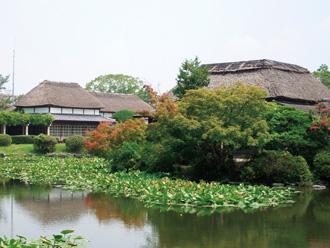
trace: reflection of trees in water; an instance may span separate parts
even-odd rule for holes
[[[125,198],[109,198],[109,196],[105,194],[87,194],[89,195],[85,198],[85,202],[88,207],[95,210],[95,213],[98,219],[102,222],[108,222],[112,220],[119,220],[123,222],[127,227],[138,227],[138,228],[142,227],[146,224],[147,216],[146,211],[138,201],[133,200]]]
[[[105,194],[90,194],[84,195],[80,193],[71,194],[61,190],[44,187],[21,185],[1,185],[0,198],[13,194],[17,203],[26,210],[29,214],[43,223],[66,221],[71,221],[77,219],[91,208],[97,219],[104,223],[114,220],[121,221],[128,228],[142,228],[147,224],[152,226],[153,234],[146,238],[146,247],[203,247],[207,248],[212,247],[311,247],[330,247],[330,192],[326,191],[310,193],[306,193],[298,197],[297,203],[291,206],[246,214],[238,211],[207,216],[201,216],[171,212],[161,212],[156,208],[146,209],[140,203],[134,200],[109,197]]]
[[[330,247],[329,243],[330,231],[330,220],[325,220],[324,216],[329,216],[330,208],[330,196],[329,192],[323,192],[319,194],[317,192],[314,198],[308,193],[300,197],[295,205],[282,208],[269,210],[247,214],[240,212],[235,212],[223,214],[215,214],[210,216],[202,217],[194,215],[180,215],[172,212],[162,213],[154,209],[149,211],[149,221],[153,226],[157,235],[157,241],[151,239],[147,240],[150,244],[149,247],[165,247],[309,247],[313,244],[318,244],[313,247]],[[321,222],[318,218],[317,215],[323,219]]]

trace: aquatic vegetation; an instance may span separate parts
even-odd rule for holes
[[[142,202],[147,206],[167,207],[186,212],[196,212],[195,209],[207,208],[211,209],[228,208],[240,209],[248,211],[252,209],[260,209],[277,206],[291,203],[296,191],[291,188],[273,188],[265,186],[241,185],[230,185],[213,182],[208,183],[203,181],[199,183],[185,180],[157,176],[138,171],[111,173],[106,160],[99,158],[63,158],[36,156],[15,157],[10,156],[5,158],[0,158],[0,176],[19,180],[31,184],[63,185],[67,189],[74,191],[81,190],[85,190],[95,192],[106,192],[116,196],[133,198]]]
[[[83,237],[78,236],[74,236],[71,234],[75,231],[71,230],[64,230],[59,234],[52,235],[54,236],[50,238],[45,237],[41,237],[37,240],[33,241],[29,241],[26,237],[21,236],[17,236],[17,238],[12,238],[12,239],[5,237],[0,237],[0,247],[3,248],[59,248],[80,247],[83,245],[84,241]]]

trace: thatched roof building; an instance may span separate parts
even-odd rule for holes
[[[153,111],[153,109],[149,104],[145,102],[137,96],[136,95],[128,94],[108,93],[92,92],[91,94],[101,102],[103,106],[102,111],[102,112],[113,113],[117,112],[124,109],[129,110],[136,113],[145,112],[149,112]]]
[[[17,107],[25,107],[48,106],[56,106],[76,108],[91,108],[100,109],[104,106],[87,91],[82,88],[79,84],[75,83],[66,83],[58,82],[44,81],[38,85],[21,98],[19,100],[16,104]]]
[[[263,59],[264,60],[257,60],[209,64],[205,64],[208,67],[210,82],[209,88],[213,88],[232,85],[237,82],[241,82],[256,85],[266,90],[268,94],[267,100],[272,100],[286,104],[290,104],[294,107],[308,109],[317,102],[326,99],[330,99],[330,90],[317,79],[306,69],[297,65]]]
[[[17,101],[15,105],[17,109],[26,113],[37,114],[50,114],[54,116],[54,121],[51,126],[47,128],[47,133],[61,138],[72,135],[83,135],[89,130],[94,130],[100,122],[115,122],[111,119],[112,113],[125,109],[135,112],[147,112],[153,109],[152,107],[136,96],[119,94],[93,93],[89,92],[76,83],[66,83],[58,82],[44,81],[38,85]],[[30,134],[36,134],[42,131],[29,126]],[[44,129],[42,132],[46,132]]]

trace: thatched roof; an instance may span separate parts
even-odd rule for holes
[[[153,109],[149,104],[145,102],[137,96],[135,95],[129,94],[107,93],[91,92],[91,94],[95,96],[104,106],[104,108],[100,110],[103,112],[107,112],[112,113],[122,110],[129,110],[136,113],[141,112],[149,111],[153,111]]]
[[[317,79],[306,69],[296,65],[269,60],[253,60],[249,61],[245,61],[224,63],[212,64],[206,64],[209,71],[210,83],[209,87],[214,88],[231,85],[237,82],[241,82],[255,85],[265,89],[268,93],[268,98],[273,99],[283,97],[287,99],[312,101],[315,102],[324,99],[330,98],[330,90]]]
[[[21,97],[15,105],[18,107],[51,106],[71,107],[76,108],[102,108],[103,106],[96,98],[78,84],[76,83],[66,83],[58,82],[44,81],[34,88],[25,95]]]

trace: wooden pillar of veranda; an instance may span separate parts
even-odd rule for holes
[[[6,125],[2,125],[1,128],[1,134],[6,134]]]
[[[25,133],[24,133],[27,137],[29,134],[29,125],[28,123],[25,127]]]
[[[50,135],[50,131],[51,123],[48,127],[47,125],[47,135]]]

